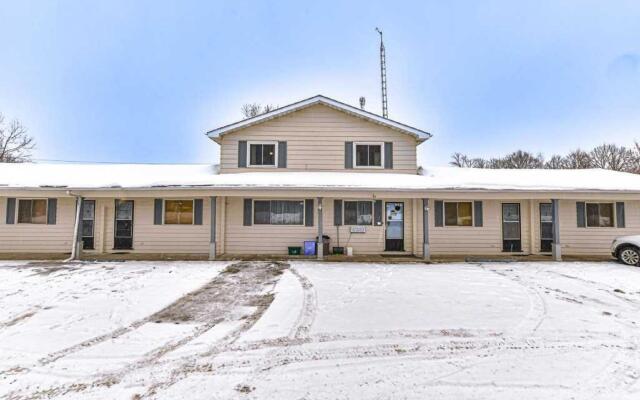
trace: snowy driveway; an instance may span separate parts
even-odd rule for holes
[[[640,395],[640,270],[611,263],[506,263],[385,265],[311,262],[286,264],[158,263],[83,264],[70,269],[52,270],[29,266],[0,268],[0,398],[59,398],[126,399],[130,398],[251,399],[377,399],[381,398],[502,399],[637,399]]]

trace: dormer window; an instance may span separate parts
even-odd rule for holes
[[[277,142],[249,142],[248,162],[248,166],[255,167],[275,167],[277,158]]]
[[[357,168],[382,168],[384,164],[383,156],[383,143],[354,143],[354,166]]]

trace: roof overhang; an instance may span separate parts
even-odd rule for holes
[[[430,133],[407,125],[378,115],[352,106],[321,95],[316,96],[276,109],[267,113],[263,114],[237,122],[208,131],[206,135],[218,143],[221,136],[258,124],[271,120],[296,111],[318,104],[322,104],[332,108],[346,113],[412,136],[420,143],[432,137]]]

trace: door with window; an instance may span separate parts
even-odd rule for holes
[[[133,248],[133,227],[134,205],[133,200],[120,200],[115,200],[114,249],[127,250]]]
[[[83,249],[88,250],[93,250],[95,245],[94,241],[95,223],[95,200],[83,200],[82,217],[82,235]]]
[[[540,252],[552,252],[553,232],[553,212],[552,203],[540,203]]]
[[[502,203],[502,223],[503,245],[503,252],[521,252],[521,226],[520,203]]]
[[[404,203],[400,202],[387,202],[385,206],[386,223],[385,234],[385,251],[404,251]]]

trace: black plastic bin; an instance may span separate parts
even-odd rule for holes
[[[330,237],[327,235],[323,235],[323,255],[329,255],[330,253]],[[318,240],[318,236],[316,236],[316,243]]]

